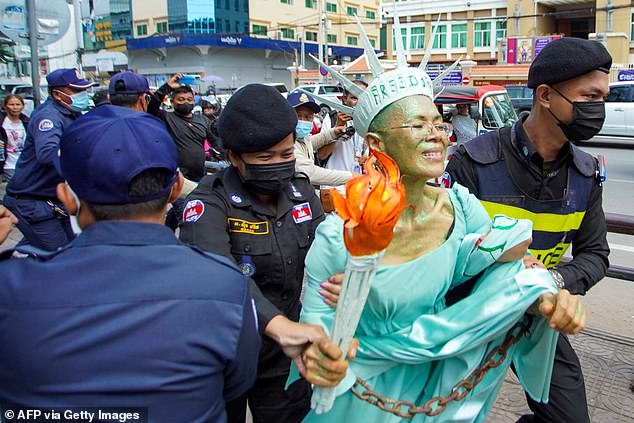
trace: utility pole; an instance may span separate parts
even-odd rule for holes
[[[328,33],[330,28],[329,27],[329,22],[327,16],[327,6],[326,1],[328,0],[323,0],[326,5],[325,4],[324,11],[324,19],[323,17],[324,22],[323,27],[324,25],[324,40],[325,38],[324,47],[324,63],[328,64],[329,66],[328,41]]]
[[[78,68],[81,73],[83,73],[82,60],[82,54],[84,50],[83,34],[82,29],[81,19],[80,0],[73,0],[74,23],[75,29],[75,34],[77,41],[77,58]]]
[[[302,69],[305,69],[305,38],[306,32],[305,27],[302,27],[302,34],[300,40],[300,65]]]
[[[33,93],[34,108],[40,105],[40,101],[39,61],[38,52],[38,36],[36,15],[35,0],[27,0],[29,43],[31,52],[31,74]]]
[[[319,20],[318,33],[318,58],[320,62],[323,62],[323,53],[324,31],[323,33],[324,25],[324,10],[323,6],[324,0],[315,0],[318,1],[318,16]],[[319,65],[319,83],[323,83],[323,77],[321,74],[321,65]]]

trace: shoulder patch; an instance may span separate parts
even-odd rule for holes
[[[195,199],[197,200],[192,200],[187,203],[183,212],[182,221],[188,223],[193,223],[200,219],[203,214],[205,209],[204,204],[201,200]]]
[[[297,224],[307,221],[312,220],[312,212],[310,206],[311,205],[307,202],[292,207],[292,215],[295,222]]]
[[[445,188],[451,188],[452,184],[452,180],[451,175],[447,172],[445,171],[442,176],[440,182],[442,187],[443,186]]]
[[[51,130],[55,127],[52,121],[48,119],[44,119],[39,122],[38,126],[38,130],[41,132],[46,132]]]

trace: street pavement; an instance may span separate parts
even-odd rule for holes
[[[589,310],[588,329],[571,340],[580,358],[584,372],[592,423],[634,422],[634,394],[628,387],[634,376],[634,282],[605,278],[583,298]],[[632,147],[601,142],[584,145],[580,147],[592,154],[604,154],[606,158],[608,179],[604,186],[604,208],[605,212],[634,215],[634,141]],[[493,423],[512,422],[528,411],[523,393],[514,375],[510,371],[487,421]],[[610,261],[615,264],[634,268],[634,237],[610,233],[608,237],[611,250]],[[14,230],[7,241],[0,245],[0,251],[10,248],[18,242],[21,237],[18,231]],[[0,184],[0,199],[4,194],[5,184]]]

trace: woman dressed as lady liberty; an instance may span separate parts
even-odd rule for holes
[[[521,259],[531,241],[531,222],[498,216],[492,221],[478,200],[459,184],[447,189],[426,183],[443,174],[449,131],[433,102],[433,83],[424,71],[429,55],[429,46],[420,68],[409,68],[404,57],[401,38],[396,36],[398,68],[388,72],[383,71],[362,27],[359,25],[368,63],[375,77],[364,92],[331,69],[327,69],[359,100],[354,110],[335,103],[330,105],[352,115],[357,132],[368,142],[385,174],[389,163],[394,163],[403,179],[392,179],[395,195],[404,190],[402,208],[389,231],[390,242],[381,254],[354,337],[359,340],[359,347],[344,379],[335,387],[335,399],[331,409],[312,410],[305,422],[377,423],[382,422],[484,422],[511,362],[525,390],[537,401],[547,402],[557,332],[576,334],[584,328],[587,313],[577,297],[557,288],[549,273],[541,269],[524,269]],[[320,325],[330,332],[336,311],[324,302],[324,280],[343,272],[352,255],[344,249],[364,248],[372,238],[354,246],[354,231],[349,224],[352,218],[338,209],[340,216],[330,215],[318,228],[306,261],[306,285],[301,321]],[[474,276],[479,280],[470,295],[450,306],[445,304],[445,293]],[[302,355],[306,369],[323,369],[319,354],[310,348]],[[350,208],[370,212],[355,202],[364,190],[353,191],[354,180],[348,183],[346,202]],[[400,205],[390,202],[390,190],[382,192],[383,213],[389,213]],[[395,33],[400,33],[399,22],[395,15]],[[299,376],[293,371],[289,381]]]

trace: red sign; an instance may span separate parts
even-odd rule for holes
[[[319,71],[322,76],[326,76],[328,73],[328,71],[320,65],[319,67]]]
[[[468,85],[470,82],[470,77],[468,76],[463,76],[462,80],[462,84],[464,85]]]

